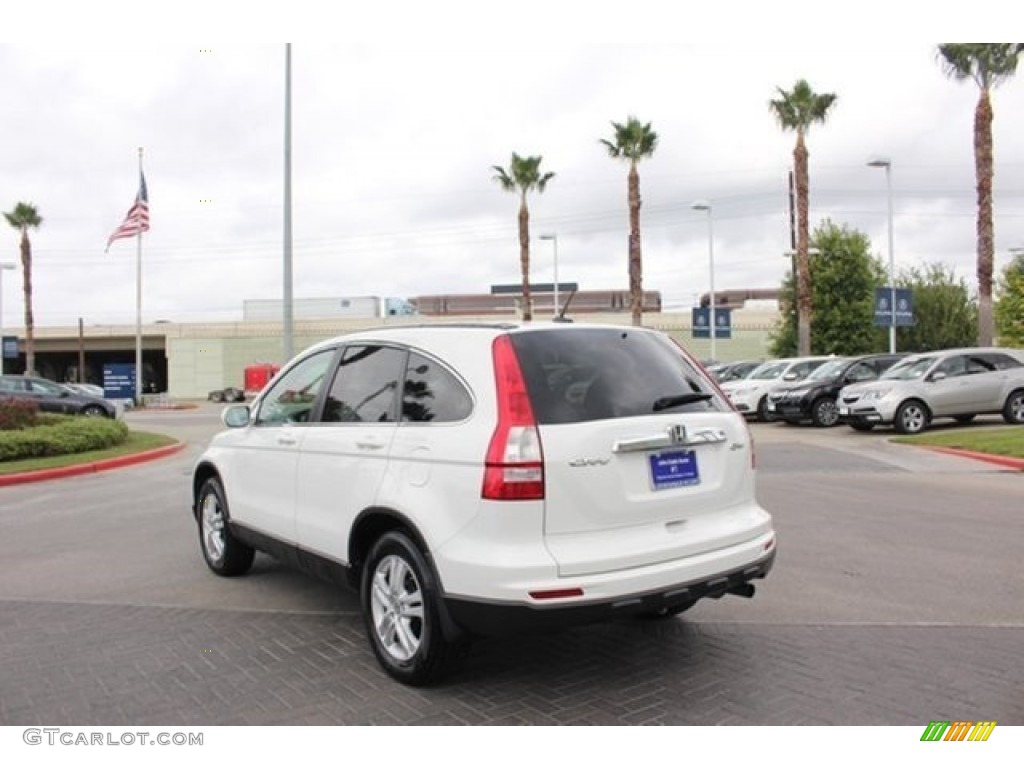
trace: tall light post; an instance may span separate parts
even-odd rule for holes
[[[710,357],[711,362],[717,362],[716,349],[716,303],[714,271],[713,226],[712,207],[710,202],[706,200],[697,200],[691,204],[691,209],[707,211],[709,266],[709,281],[710,285],[709,296],[709,323]]]
[[[0,262],[0,375],[4,374],[3,337],[3,317],[2,310],[3,288],[3,272],[6,270],[12,270],[16,269],[16,264],[7,262]]]
[[[872,158],[867,163],[868,167],[884,168],[886,177],[888,209],[888,240],[889,262],[890,304],[889,354],[896,352],[896,317],[894,243],[893,224],[893,202],[891,172],[892,164],[890,158]]]
[[[554,286],[553,291],[554,313],[553,317],[558,317],[559,313],[559,287],[558,264],[558,237],[556,233],[540,234],[540,240],[553,242],[553,266]]]

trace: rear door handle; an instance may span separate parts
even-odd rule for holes
[[[295,438],[285,437],[279,437],[277,442],[281,445],[286,446],[291,446],[296,445],[297,441]]]
[[[363,450],[379,450],[385,447],[385,443],[380,442],[364,441],[356,441],[356,447]]]

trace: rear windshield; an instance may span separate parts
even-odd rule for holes
[[[658,413],[699,412],[728,410],[706,378],[667,337],[652,333],[618,328],[594,329],[567,328],[562,330],[510,334],[528,388],[535,417],[540,424],[560,424]]]

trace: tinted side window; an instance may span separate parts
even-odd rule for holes
[[[334,350],[325,350],[309,357],[297,364],[282,377],[264,397],[253,424],[260,425],[278,425],[283,423],[308,422],[330,363],[334,356]]]
[[[64,390],[58,385],[49,382],[38,380],[34,380],[29,382],[31,390],[37,393],[52,396],[60,396]]]
[[[322,420],[326,422],[392,422],[396,420],[396,402],[398,387],[403,374],[406,352],[392,347],[370,345],[347,347],[344,352],[327,397]]]
[[[850,368],[846,376],[846,381],[851,382],[860,382],[872,380],[878,377],[878,371],[868,362],[863,361],[855,364]]]
[[[956,355],[940,363],[935,369],[934,373],[943,373],[950,377],[965,375],[967,372],[967,361],[965,357],[961,355]]]
[[[19,379],[8,378],[0,379],[0,391],[9,392],[24,392],[25,388],[24,381]]]
[[[986,355],[970,355],[967,359],[967,373],[971,374],[980,373],[986,373],[996,370],[995,363]]]
[[[702,393],[713,396],[673,406],[665,412],[725,410],[729,407],[720,402],[711,385],[672,342],[660,335],[632,330],[597,328],[510,334],[525,379],[535,417],[542,424],[559,424],[655,413],[654,403],[660,399]]]
[[[882,357],[873,359],[870,363],[875,370],[880,374],[897,364],[904,358],[900,357]]]
[[[801,380],[825,362],[821,360],[800,362],[791,367],[786,373],[786,378],[791,378],[795,377],[797,380]]]
[[[977,356],[988,363],[996,370],[1004,370],[1014,368],[1021,367],[1022,363],[1009,355],[1002,353],[985,353]]]
[[[407,365],[402,400],[402,422],[429,422],[436,423],[460,421],[468,417],[472,409],[472,399],[460,381],[449,371],[436,362],[417,353],[410,353]]]

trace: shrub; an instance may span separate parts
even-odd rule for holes
[[[20,430],[35,426],[38,422],[38,405],[35,401],[24,399],[13,399],[0,402],[0,431],[15,430]]]
[[[12,461],[22,459],[71,454],[111,447],[124,442],[128,435],[128,428],[122,421],[78,416],[61,418],[50,424],[22,430],[0,432],[0,461]]]

